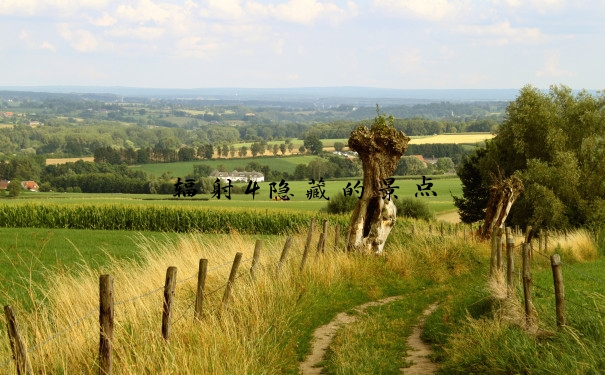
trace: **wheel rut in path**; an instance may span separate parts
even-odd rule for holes
[[[423,311],[422,315],[418,323],[413,327],[413,331],[407,342],[407,346],[411,348],[407,353],[405,360],[412,363],[411,367],[401,369],[403,374],[410,375],[423,375],[434,374],[437,369],[437,365],[428,358],[426,357],[432,353],[430,346],[423,342],[420,336],[422,332],[426,318],[434,312],[438,306],[438,303],[434,303]]]
[[[300,373],[304,375],[314,375],[321,374],[322,367],[313,367],[322,360],[337,331],[342,325],[352,323],[357,320],[357,316],[349,315],[342,311],[329,323],[316,329],[313,334],[312,352],[308,355],[304,361],[300,363]],[[359,313],[363,313],[366,308],[374,306],[380,306],[403,298],[404,296],[400,295],[386,298],[376,301],[365,303],[352,309]]]

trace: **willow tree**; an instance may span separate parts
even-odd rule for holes
[[[381,254],[387,238],[396,220],[396,207],[391,198],[391,187],[387,179],[391,177],[402,155],[406,152],[409,139],[403,132],[394,129],[394,117],[381,114],[377,105],[377,115],[371,128],[362,126],[351,132],[348,142],[349,148],[357,152],[362,164],[364,176],[363,181],[363,192],[354,210],[350,221],[347,242],[347,248],[350,250],[374,252],[376,254]]]

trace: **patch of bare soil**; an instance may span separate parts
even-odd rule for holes
[[[322,367],[315,367],[323,358],[338,329],[343,325],[352,323],[357,320],[357,316],[349,315],[343,312],[338,314],[332,321],[325,325],[318,328],[314,331],[313,337],[312,352],[307,357],[304,362],[300,362],[300,373],[304,375],[321,374]],[[380,306],[403,298],[403,296],[393,296],[377,301],[369,302],[354,308],[357,313],[363,313],[366,308],[373,306]]]
[[[430,346],[423,342],[420,336],[422,332],[426,318],[434,312],[438,305],[436,302],[425,309],[418,323],[414,326],[412,335],[408,339],[407,344],[411,349],[406,353],[408,354],[405,360],[412,363],[411,367],[401,369],[403,374],[414,375],[434,374],[437,369],[437,365],[428,358],[426,357],[432,353]]]

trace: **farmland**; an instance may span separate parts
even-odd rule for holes
[[[18,199],[0,198],[0,202],[7,205],[21,204],[25,202],[51,203],[64,205],[83,204],[145,205],[196,208],[204,209],[221,208],[254,210],[262,212],[272,211],[296,211],[317,212],[325,208],[328,200],[318,198],[308,199],[307,193],[311,186],[308,181],[289,181],[290,194],[294,194],[290,201],[274,201],[269,199],[270,182],[258,182],[259,189],[254,198],[249,194],[232,194],[230,200],[223,195],[219,200],[210,194],[199,194],[194,197],[184,197],[176,198],[171,195],[135,194],[88,194],[66,193],[24,193]],[[422,178],[418,176],[402,178],[397,177],[393,186],[398,186],[393,193],[400,198],[406,197],[423,200],[428,203],[431,210],[436,213],[451,211],[455,208],[450,193],[456,196],[460,196],[462,191],[460,181],[457,177],[439,176],[433,176],[433,186],[430,190],[436,192],[438,196],[418,197],[413,196],[418,192],[417,184],[422,184]],[[333,196],[342,191],[350,181],[352,187],[358,180],[350,179],[348,180],[331,180],[325,181],[325,197]],[[187,165],[192,168],[192,163],[173,163]],[[239,184],[240,187],[248,184]],[[225,182],[220,185],[225,187]]]

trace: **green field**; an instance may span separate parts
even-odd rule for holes
[[[258,182],[259,189],[253,198],[251,194],[231,194],[230,200],[223,195],[218,199],[209,194],[204,195],[199,194],[194,197],[185,197],[175,198],[171,195],[111,194],[58,193],[23,193],[16,200],[6,196],[0,197],[0,201],[4,204],[18,204],[26,201],[63,204],[122,204],[172,206],[181,206],[205,208],[240,208],[271,211],[276,210],[290,210],[316,212],[326,207],[328,200],[321,198],[307,199],[307,193],[311,187],[308,181],[287,181],[290,189],[289,193],[293,194],[290,201],[276,201],[269,199],[270,187],[270,182]],[[422,183],[422,177],[407,176],[403,178],[397,177],[392,187],[398,186],[393,193],[399,198],[412,198],[422,200],[428,203],[432,212],[441,213],[454,210],[453,200],[451,194],[459,197],[462,193],[461,183],[458,177],[435,176],[431,190],[436,192],[438,196],[420,197],[414,197],[418,190],[417,185]],[[329,180],[325,182],[325,197],[329,197],[343,191],[349,181],[353,187],[358,180]],[[247,187],[246,183],[235,185]],[[224,187],[226,183],[220,183]]]
[[[253,161],[263,165],[268,165],[272,170],[276,170],[293,174],[295,169],[298,164],[306,164],[318,158],[317,156],[305,155],[299,155],[289,156],[288,155],[279,157],[267,156],[262,156],[242,158],[226,158],[185,162],[165,163],[148,164],[133,166],[132,168],[146,172],[148,174],[153,174],[160,177],[163,173],[168,172],[175,177],[183,177],[189,174],[193,173],[193,165],[204,164],[209,165],[215,168],[222,164],[229,172],[235,169],[240,170],[244,170],[247,164]]]
[[[0,228],[0,291],[0,300],[3,305],[7,296],[25,298],[30,281],[35,284],[44,281],[42,277],[45,271],[52,268],[60,272],[71,272],[86,264],[96,269],[101,268],[112,258],[117,259],[134,260],[138,259],[138,249],[136,245],[137,232],[127,231],[105,231],[66,229],[23,228]],[[156,240],[175,238],[177,233],[141,232],[145,237]]]

